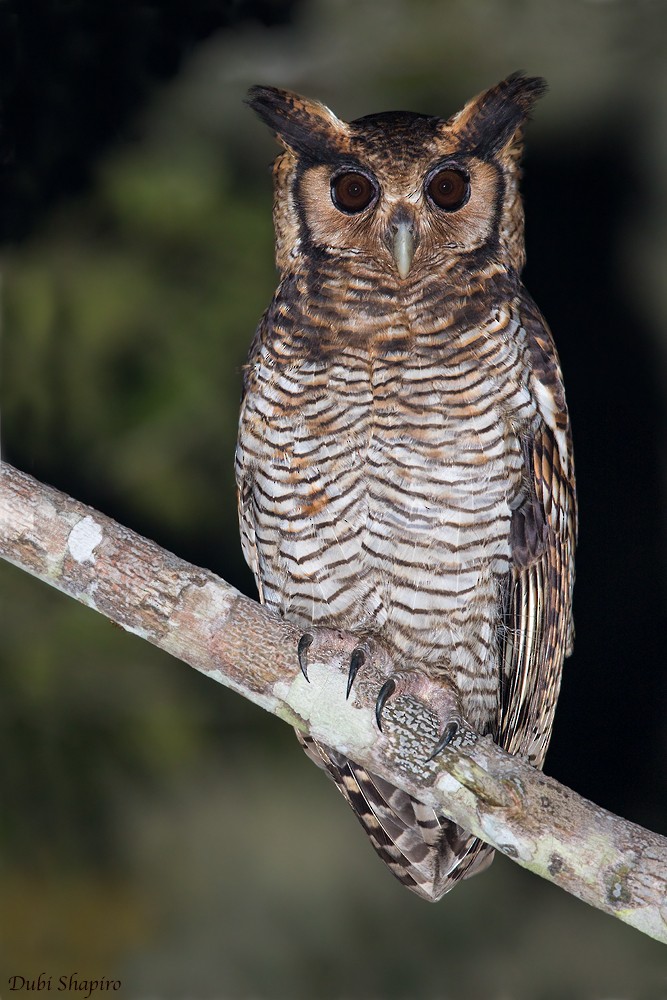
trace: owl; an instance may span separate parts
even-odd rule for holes
[[[252,87],[248,103],[273,131],[282,149],[274,165],[277,290],[258,327],[246,365],[236,461],[242,547],[264,605],[301,629],[295,654],[307,676],[308,649],[318,626],[348,630],[359,638],[349,666],[348,694],[378,648],[388,653],[394,669],[378,690],[376,716],[380,731],[388,699],[415,698],[439,720],[432,756],[439,754],[463,723],[541,768],[551,732],[564,657],[571,651],[576,507],[571,435],[559,361],[548,327],[520,280],[524,259],[523,211],[519,188],[523,127],[545,81],[515,73],[446,118],[404,112],[378,113],[346,123],[322,104],[273,87]],[[459,881],[487,867],[493,850],[452,822],[333,749],[300,735],[306,753],[329,773],[361,822],[376,852],[400,881],[425,899],[437,900]]]

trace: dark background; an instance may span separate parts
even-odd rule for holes
[[[3,258],[2,457],[254,593],[238,544],[232,465],[242,364],[255,325],[274,288],[269,163],[275,151],[270,136],[241,103],[247,86],[258,82],[290,87],[327,101],[343,118],[398,107],[448,116],[470,96],[518,68],[547,76],[551,88],[529,129],[524,184],[527,214],[527,285],[551,324],[561,353],[574,429],[580,501],[575,655],[568,662],[546,771],[607,809],[667,834],[667,686],[663,669],[666,595],[664,530],[667,165],[667,14],[664,4],[603,2],[468,4],[427,2],[101,3],[0,2],[0,230]],[[10,566],[0,567],[1,974],[122,978],[124,997],[583,997],[667,995],[665,950],[503,860],[432,907],[412,897],[381,868],[334,789],[303,758],[288,727]]]

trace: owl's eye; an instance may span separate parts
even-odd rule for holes
[[[376,198],[377,190],[376,185],[366,175],[356,172],[347,172],[333,178],[331,185],[332,200],[338,209],[349,214],[354,214],[362,211]]]
[[[427,182],[426,191],[431,201],[438,207],[446,211],[455,211],[462,207],[467,201],[470,193],[469,177],[463,171],[449,167],[437,171]]]

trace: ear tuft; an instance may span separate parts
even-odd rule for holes
[[[314,160],[324,160],[340,152],[340,138],[349,136],[349,126],[337,118],[325,105],[300,96],[295,93],[268,86],[254,86],[249,90],[246,102],[272,130],[278,140],[284,147]]]
[[[546,81],[540,77],[528,77],[519,72],[515,73],[470,101],[453,121],[464,143],[473,154],[482,158],[488,158],[495,155],[512,140],[515,134],[527,120],[534,104],[547,90]]]

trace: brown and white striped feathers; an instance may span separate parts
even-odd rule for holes
[[[558,358],[547,326],[519,280],[524,261],[523,214],[518,186],[522,128],[545,83],[515,73],[447,119],[402,112],[378,114],[345,123],[319,103],[269,87],[252,88],[249,102],[284,147],[274,166],[276,251],[280,282],[253,342],[246,370],[237,454],[237,474],[242,543],[264,604],[301,627],[338,626],[390,650],[397,673],[390,695],[417,694],[443,723],[464,721],[540,767],[549,741],[564,657],[570,648],[576,509],[570,432]],[[364,826],[376,851],[399,879],[426,899],[438,899],[459,880],[489,864],[489,847],[335,751],[308,739],[304,749],[332,776]]]

